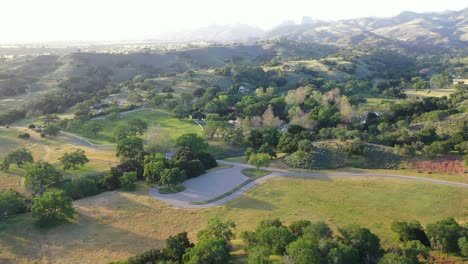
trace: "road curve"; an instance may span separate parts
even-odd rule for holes
[[[155,198],[165,202],[176,207],[190,209],[198,209],[209,208],[224,204],[238,197],[256,185],[276,177],[290,177],[313,178],[335,178],[356,177],[377,178],[375,177],[386,178],[392,178],[416,181],[449,186],[465,188],[468,188],[468,183],[463,183],[438,180],[416,177],[400,175],[387,174],[359,173],[332,173],[328,174],[308,173],[299,173],[276,169],[264,168],[273,173],[266,176],[250,182],[238,190],[227,196],[213,202],[202,204],[195,204],[185,201],[176,199],[176,195],[172,195],[171,199],[164,199],[162,195],[157,192],[157,187],[150,190],[149,194]],[[244,168],[253,168],[249,165],[240,163],[218,160],[219,163],[233,166],[234,168],[238,168],[239,171]],[[238,186],[233,186],[234,188]]]

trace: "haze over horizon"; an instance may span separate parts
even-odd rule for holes
[[[152,38],[166,32],[196,29],[214,24],[242,24],[255,25],[265,30],[270,29],[285,21],[294,21],[298,23],[305,16],[321,20],[335,20],[365,17],[388,17],[397,15],[403,11],[422,12],[442,12],[448,10],[460,10],[467,7],[465,0],[411,0],[378,1],[360,0],[355,1],[331,0],[318,3],[302,0],[292,0],[285,2],[274,3],[263,0],[254,1],[240,0],[228,3],[212,0],[186,1],[182,0],[168,1],[135,0],[131,1],[122,0],[118,1],[104,0],[99,1],[85,0],[78,1],[74,0],[69,1],[51,0],[36,1],[30,0],[7,0],[2,3],[2,7],[5,11],[0,18],[0,43],[6,44],[10,43],[64,41],[83,41],[124,40]]]

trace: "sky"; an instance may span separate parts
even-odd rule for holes
[[[387,17],[396,15],[403,11],[426,12],[452,10],[459,10],[468,7],[468,0],[319,0],[168,0],[164,1],[158,0],[1,0],[0,5],[2,12],[0,16],[0,43],[35,42],[76,40],[86,41],[91,40],[118,40],[139,39],[153,37],[164,32],[185,30],[198,28],[212,24],[231,24],[238,23],[256,25],[263,29],[269,29],[286,20],[292,20],[299,22],[304,15],[323,20],[334,20],[373,16],[378,17]]]

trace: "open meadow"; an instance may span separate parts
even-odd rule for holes
[[[146,122],[149,128],[153,128],[157,129],[157,132],[166,135],[172,143],[175,139],[183,134],[190,133],[195,133],[197,134],[202,133],[200,127],[192,121],[187,119],[183,120],[171,117],[168,113],[155,110],[141,110],[123,114],[119,120],[115,121],[111,121],[105,118],[100,118],[97,120],[88,121],[91,122],[95,122],[103,126],[102,132],[99,132],[98,135],[92,137],[80,130],[74,131],[75,134],[95,144],[108,144],[113,143],[113,134],[116,128],[121,125],[134,118],[138,118]]]
[[[113,191],[75,201],[74,206],[79,212],[74,222],[49,229],[42,230],[34,227],[29,213],[13,217],[2,223],[0,228],[4,235],[0,237],[0,263],[28,263],[33,262],[74,263],[78,262],[103,263],[124,259],[131,255],[156,247],[162,247],[165,239],[169,236],[187,230],[191,239],[195,239],[196,234],[211,217],[217,216],[223,219],[230,219],[237,223],[236,234],[244,230],[252,230],[261,219],[279,218],[287,224],[294,220],[303,219],[314,221],[325,221],[334,229],[347,224],[356,223],[369,228],[383,239],[383,246],[389,246],[396,240],[390,229],[391,222],[395,220],[407,220],[418,219],[423,225],[451,216],[463,223],[468,221],[468,189],[393,179],[367,179],[357,178],[335,179],[306,179],[277,177],[255,187],[240,197],[224,205],[208,209],[180,209],[169,206],[149,196],[147,186],[139,184],[136,192]],[[234,259],[234,263],[241,263],[242,259]]]

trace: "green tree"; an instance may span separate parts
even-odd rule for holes
[[[178,168],[174,168],[170,169],[164,169],[161,174],[160,184],[167,184],[169,188],[173,188],[174,187],[179,183],[185,180],[186,178],[185,172],[181,170]]]
[[[148,128],[148,124],[146,122],[139,118],[135,118],[130,120],[127,123],[127,127],[130,132],[130,135],[134,136],[138,135],[142,136],[147,129]]]
[[[116,155],[117,157],[126,158],[132,158],[136,157],[139,153],[143,152],[143,141],[141,138],[133,137],[129,137],[118,141],[116,148]]]
[[[70,220],[74,215],[75,211],[72,205],[72,198],[65,196],[64,191],[51,191],[45,192],[42,196],[34,198],[31,210],[32,210],[32,215],[35,220],[39,226],[45,226],[54,225],[64,221]]]
[[[176,261],[181,263],[183,259],[182,260],[183,256],[188,250],[189,249],[194,247],[194,244],[190,242],[187,236],[187,232],[183,232],[173,236],[168,237],[165,242],[165,248],[164,246],[163,252],[166,256],[172,260]]]
[[[32,191],[34,195],[37,194],[42,195],[46,190],[46,189],[51,187],[56,184],[61,180],[62,176],[52,165],[44,161],[37,161],[37,162],[30,164],[27,169],[25,176],[25,185],[28,189]]]
[[[338,244],[338,246],[334,248],[331,249],[328,255],[328,263],[331,264],[340,264],[344,263],[349,264],[358,264],[362,263],[360,261],[358,252],[351,246],[342,244]]]
[[[264,153],[269,155],[271,159],[276,158],[277,156],[277,154],[271,146],[267,143],[265,143],[259,148],[258,152],[260,153]]]
[[[59,159],[63,166],[63,170],[74,169],[74,170],[78,168],[78,166],[82,166],[87,163],[89,162],[89,160],[86,156],[84,150],[78,149],[73,152],[70,153],[66,153],[61,157]]]
[[[341,235],[342,242],[346,245],[352,246],[359,253],[360,261],[366,263],[375,263],[376,261],[381,255],[380,239],[367,228],[362,228],[355,225],[351,225],[338,229]]]
[[[234,222],[229,220],[225,222],[221,221],[219,218],[213,218],[211,219],[210,219],[205,229],[199,231],[198,236],[199,240],[210,238],[220,238],[225,240],[228,241],[232,240],[234,237],[234,233],[232,229],[236,227],[235,223]]]
[[[229,257],[229,252],[227,248],[227,243],[224,239],[216,238],[210,238],[199,241],[193,248],[189,249],[183,257],[183,263],[190,264],[223,264],[228,263]]]
[[[438,250],[445,252],[459,252],[458,243],[458,239],[462,236],[463,228],[452,218],[447,218],[432,224],[428,224],[426,228],[426,232],[431,244],[432,248]]]
[[[248,254],[248,264],[270,264],[271,262],[269,259],[270,253],[269,249],[264,247],[259,246],[255,246],[255,247],[250,248]]]
[[[26,208],[26,204],[24,199],[17,192],[12,190],[7,190],[9,191],[0,191],[0,217],[11,215],[13,215],[19,213],[25,212]]]
[[[312,224],[310,221],[306,220],[296,220],[298,221],[293,221],[289,226],[289,228],[294,235],[298,237],[302,236],[304,233],[305,228],[306,228]]]
[[[248,161],[248,164],[254,166],[258,169],[261,167],[267,167],[270,161],[270,156],[267,154],[263,153],[259,153],[257,154],[251,154]]]
[[[148,128],[148,124],[146,122],[139,118],[135,118],[125,123],[127,124],[119,125],[114,132],[113,136],[116,142],[129,137],[142,136],[144,133]]]
[[[283,226],[279,227],[271,226],[273,227],[268,227],[263,229],[259,231],[258,235],[259,245],[265,246],[265,247],[269,248],[272,254],[283,254],[285,251],[287,245],[294,241],[295,237],[289,229]]]
[[[136,172],[124,172],[122,176],[119,179],[121,188],[126,191],[134,191],[136,188],[137,175]]]
[[[303,236],[306,237],[312,237],[320,240],[321,239],[331,238],[332,236],[332,231],[330,227],[324,222],[319,221],[321,222],[315,222],[304,228],[303,232]]]
[[[106,118],[111,121],[117,121],[120,117],[120,110],[118,106],[117,105],[112,105],[106,115]]]
[[[164,161],[150,161],[144,165],[144,171],[143,175],[145,178],[147,184],[158,182],[160,180],[161,174],[167,167]]]
[[[419,256],[424,256],[422,257],[427,258],[429,255],[429,249],[418,240],[414,240],[406,242],[401,247],[404,253],[405,257],[410,258],[414,263],[418,263]]]
[[[458,245],[460,249],[460,254],[465,257],[468,257],[468,236],[464,235],[466,236],[461,237],[458,241]]]
[[[453,81],[453,79],[450,73],[446,72],[445,73],[434,75],[431,79],[432,82],[439,88],[444,88],[452,85]]]
[[[24,164],[33,162],[33,157],[30,151],[25,148],[21,148],[19,149],[6,154],[0,164],[0,169],[4,171],[8,170],[11,164],[15,164],[19,167],[22,167]]]
[[[190,134],[185,134],[181,136],[176,139],[176,146],[180,146],[188,149],[194,152],[201,152],[207,149],[208,147],[208,143],[201,137],[194,133],[188,133]]]
[[[416,221],[402,222],[398,221],[394,221],[391,225],[391,230],[397,233],[398,237],[401,242],[406,242],[414,240],[418,240],[419,241],[423,244],[427,246],[430,246],[427,236],[422,227],[420,223],[421,222]]]
[[[381,264],[413,264],[412,260],[410,259],[395,253],[387,253],[382,257],[378,263]]]
[[[96,136],[101,130],[102,132],[103,127],[100,123],[92,121],[93,122],[87,122],[87,123],[83,125],[83,129],[86,134],[90,136]]]
[[[136,92],[132,92],[128,94],[127,97],[128,102],[135,105],[141,103],[143,101],[143,97],[138,93]]]
[[[300,264],[315,263],[321,263],[321,258],[318,246],[318,241],[309,239],[300,238],[295,241],[291,243],[286,247],[286,251],[285,262],[288,263],[296,263]]]
[[[60,127],[54,124],[49,124],[51,125],[47,125],[42,131],[43,134],[51,136],[57,136],[60,131]]]

